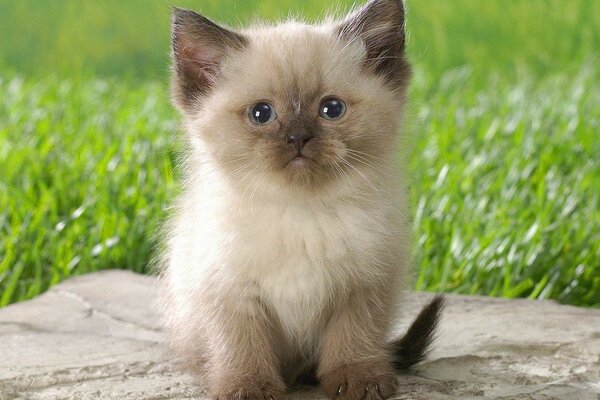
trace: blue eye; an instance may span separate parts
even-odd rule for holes
[[[335,98],[325,98],[321,103],[319,113],[322,118],[329,120],[336,120],[340,118],[345,114],[346,110],[346,104],[342,100]]]
[[[268,103],[264,102],[260,102],[250,107],[249,112],[249,117],[252,122],[259,125],[265,125],[270,123],[274,121],[276,117],[276,112],[273,106]]]

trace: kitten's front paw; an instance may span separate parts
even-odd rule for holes
[[[320,376],[320,384],[324,392],[330,399],[343,400],[379,400],[386,399],[392,396],[396,393],[397,383],[397,378],[396,373],[393,368],[385,363],[361,362],[342,366]]]
[[[216,400],[277,400],[282,398],[285,388],[278,384],[262,383],[257,381],[255,382],[251,382],[240,384],[237,386],[222,389],[217,393],[213,394],[212,398]]]

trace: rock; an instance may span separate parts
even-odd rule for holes
[[[124,271],[105,271],[72,279],[56,286],[36,299],[0,309],[0,399],[118,399],[122,400],[203,399],[207,395],[195,385],[193,378],[178,370],[165,350],[165,339],[153,306],[156,296],[156,279]],[[600,310],[560,305],[546,301],[510,300],[470,296],[448,295],[448,303],[434,348],[429,359],[399,378],[400,389],[397,399],[600,399]],[[424,293],[414,293],[404,309],[407,321],[397,329],[399,335],[417,311],[432,295]],[[318,389],[307,388],[290,393],[289,399],[323,399]]]

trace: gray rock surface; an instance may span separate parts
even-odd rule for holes
[[[207,395],[195,386],[193,378],[177,370],[164,346],[165,339],[153,307],[156,295],[156,282],[154,278],[123,271],[106,271],[75,278],[56,286],[36,299],[0,309],[0,399],[119,399],[123,400],[202,399]],[[435,347],[428,360],[400,378],[399,399],[600,399],[600,311],[559,305],[552,302],[499,299],[450,295]],[[412,295],[404,311],[406,325],[431,295],[419,293]],[[289,399],[323,399],[318,389],[307,388],[288,394]],[[405,328],[399,325],[398,334]]]

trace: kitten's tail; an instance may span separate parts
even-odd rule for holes
[[[403,337],[391,343],[395,355],[394,366],[398,371],[403,371],[424,360],[427,355],[429,347],[435,338],[439,320],[445,304],[444,296],[438,295],[427,305],[420,312]]]

